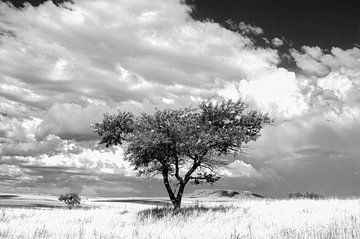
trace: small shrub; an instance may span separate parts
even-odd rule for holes
[[[80,205],[81,198],[80,197],[77,193],[67,193],[65,194],[61,194],[58,199],[60,201],[64,202],[69,209],[73,209],[74,208],[78,205]]]
[[[324,194],[320,194],[313,192],[290,192],[292,193],[288,193],[288,198],[291,199],[324,199],[325,197],[325,195]]]

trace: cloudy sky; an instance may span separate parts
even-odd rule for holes
[[[99,140],[89,126],[101,120],[105,112],[114,112],[118,109],[135,113],[152,111],[156,108],[177,108],[194,104],[202,99],[215,96],[233,99],[241,98],[254,108],[267,112],[276,119],[274,125],[265,128],[261,138],[248,146],[247,152],[229,166],[220,170],[225,178],[214,187],[251,190],[267,196],[282,197],[289,191],[312,191],[333,195],[360,195],[360,32],[359,5],[358,1],[322,0],[243,0],[151,0],[76,0],[72,3],[33,1],[24,5],[22,1],[0,2],[0,192],[35,193],[57,194],[68,191],[77,191],[84,195],[101,196],[148,196],[167,195],[160,180],[136,178],[128,162],[124,161],[122,148],[105,148],[98,144]]]

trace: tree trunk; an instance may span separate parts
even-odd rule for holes
[[[167,191],[171,201],[174,207],[175,211],[180,209],[181,207],[182,198],[185,187],[188,182],[189,182],[191,174],[193,173],[200,164],[200,162],[195,162],[192,167],[187,173],[184,178],[184,180],[181,180],[179,183],[179,189],[176,196],[170,185],[168,171],[165,167],[162,171],[162,174],[165,187]]]
[[[175,212],[176,211],[180,209],[181,207],[182,198],[186,183],[180,183],[179,189],[176,196],[175,195],[170,185],[167,174],[164,173],[163,176],[164,184],[167,191],[170,199],[174,207]]]
[[[172,205],[174,205],[174,209],[177,210],[181,208],[181,206],[182,198],[185,187],[186,184],[184,183],[180,183],[179,189],[177,194],[176,197],[175,204]]]
[[[184,178],[184,180],[182,180],[178,183],[180,184],[179,189],[177,193],[176,198],[173,192],[172,195],[174,197],[174,201],[172,198],[170,194],[169,194],[175,210],[176,211],[182,208],[181,207],[182,198],[186,184],[189,182],[191,174],[195,171],[200,164],[201,163],[194,163],[192,167],[187,173]],[[164,177],[164,174],[163,175]],[[166,187],[166,184],[165,185]]]
[[[181,198],[180,200],[176,199],[172,202],[173,204],[175,212],[176,211],[180,210],[181,208]]]
[[[177,197],[175,197],[174,193],[170,185],[169,179],[168,176],[168,172],[166,170],[162,170],[164,171],[162,172],[164,184],[167,191],[170,199],[172,203],[173,204],[175,209],[179,207],[179,206],[178,202]],[[180,202],[181,204],[181,201]]]

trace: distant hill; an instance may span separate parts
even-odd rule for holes
[[[225,189],[198,189],[200,190],[196,190],[191,193],[184,195],[185,197],[192,198],[232,198],[236,199],[253,198],[264,198],[264,196],[248,191],[237,191]]]

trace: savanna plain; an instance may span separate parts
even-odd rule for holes
[[[119,238],[141,238],[145,239],[158,238],[174,239],[193,238],[219,239],[266,238],[360,238],[360,199],[322,199],[318,200],[304,199],[286,199],[282,200],[266,199],[213,200],[189,199],[185,198],[182,209],[176,213],[165,206],[148,203],[141,203],[137,200],[130,199],[125,202],[115,201],[88,200],[85,207],[71,210],[60,207],[26,207],[0,206],[0,238],[8,239],[29,238],[85,239],[90,238],[102,239]],[[141,202],[154,202],[151,198]]]

